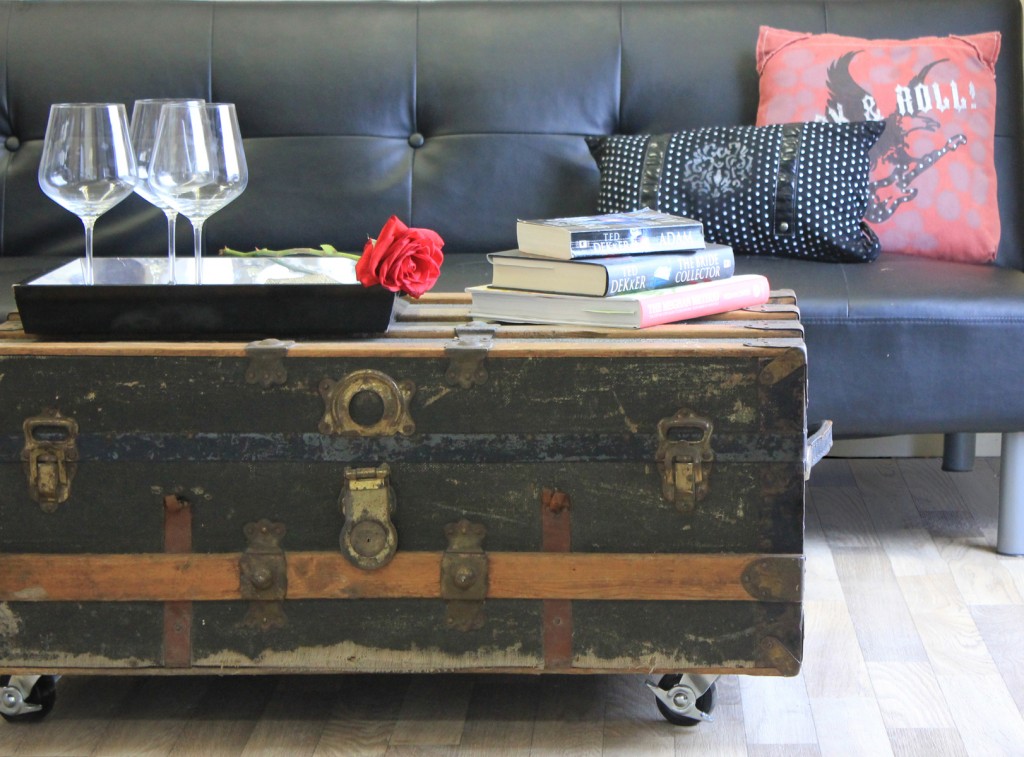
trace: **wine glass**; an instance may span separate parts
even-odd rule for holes
[[[166,202],[152,190],[147,181],[161,109],[167,103],[202,103],[203,99],[195,98],[156,98],[135,100],[131,115],[129,130],[136,157],[139,180],[135,187],[135,192],[164,212],[167,220],[169,283],[175,283],[175,233],[178,211]]]
[[[172,207],[190,220],[194,231],[196,284],[202,283],[202,231],[206,219],[239,196],[247,184],[248,172],[235,107],[232,103],[190,103],[165,104],[162,108],[147,180],[151,189]]]
[[[93,229],[97,218],[131,194],[137,181],[137,166],[130,138],[125,105],[118,103],[60,103],[51,106],[44,138],[43,150],[38,172],[39,186],[48,197],[75,214],[82,220],[85,231],[85,260],[84,281],[89,285],[94,283],[93,260]]]

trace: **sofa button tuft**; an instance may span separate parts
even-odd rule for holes
[[[20,141],[18,137],[11,135],[6,138],[4,142],[4,146],[8,151],[12,152],[16,152],[20,147]]]
[[[409,136],[408,140],[408,144],[414,148],[418,148],[422,146],[425,142],[425,138],[420,132],[415,132]]]

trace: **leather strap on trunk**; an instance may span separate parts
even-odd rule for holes
[[[546,670],[571,668],[573,657],[572,601],[564,599],[543,600],[543,646]],[[542,549],[546,552],[571,552],[571,501],[565,492],[545,488],[542,492]]]
[[[169,601],[164,603],[163,646],[164,666],[169,667],[190,667],[192,658],[191,641],[192,601]],[[192,549],[192,520],[191,509],[187,501],[174,495],[169,495],[164,498],[164,552],[177,554],[190,553]]]

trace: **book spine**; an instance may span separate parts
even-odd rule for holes
[[[646,327],[707,316],[765,303],[769,298],[770,287],[767,278],[760,275],[750,274],[692,287],[684,287],[670,296],[655,298],[641,302],[640,327]]]
[[[572,257],[591,257],[616,254],[639,254],[680,250],[699,249],[704,247],[703,229],[700,223],[686,226],[621,229],[601,231],[579,231],[571,233],[570,242],[570,253]]]
[[[605,297],[633,292],[659,289],[681,285],[730,278],[736,269],[733,248],[726,246],[716,246],[684,254],[670,255],[638,256],[602,264],[607,273],[607,285]]]

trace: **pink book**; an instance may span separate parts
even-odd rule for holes
[[[753,274],[746,274],[726,279],[672,288],[670,296],[661,297],[639,298],[640,312],[639,326],[644,327],[707,316],[762,304],[769,299],[769,282],[765,276]]]
[[[558,294],[483,286],[467,288],[472,297],[470,313],[474,318],[523,323],[548,323],[605,327],[640,328],[696,318],[762,304],[768,300],[770,288],[767,278],[757,274],[746,274],[724,279],[606,297]]]

